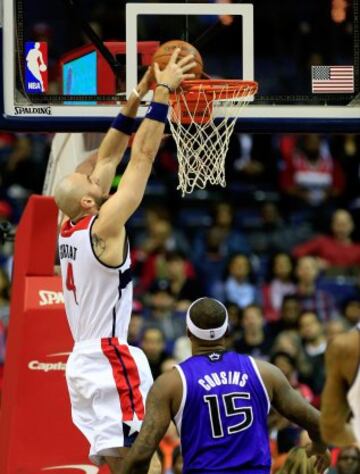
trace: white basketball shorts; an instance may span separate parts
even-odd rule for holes
[[[90,460],[98,466],[104,462],[103,456],[119,457],[118,447],[131,447],[140,429],[144,415],[145,400],[153,381],[148,361],[142,350],[136,347],[130,346],[116,338],[106,338],[106,339],[77,342],[68,360],[66,370],[66,376],[71,403],[73,422],[90,442]]]

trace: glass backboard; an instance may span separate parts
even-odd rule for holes
[[[3,60],[2,65],[3,97],[1,126],[10,129],[85,131],[106,129],[113,117],[148,65],[159,44],[172,39],[184,39],[197,47],[203,58],[205,73],[214,78],[257,80],[259,91],[251,105],[244,109],[237,125],[238,130],[265,131],[358,131],[360,125],[359,84],[360,61],[359,50],[359,0],[340,2],[328,0],[255,0],[244,3],[227,1],[211,2],[179,2],[173,3],[125,2],[115,0],[3,0],[2,42]],[[139,115],[144,116],[148,94]],[[215,109],[215,115],[221,116],[221,109]]]

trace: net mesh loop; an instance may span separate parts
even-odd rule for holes
[[[253,98],[257,90],[257,83],[252,81],[210,80],[195,80],[191,81],[184,81],[179,89],[170,95],[170,128],[177,146],[179,184],[177,188],[181,190],[183,196],[188,193],[192,193],[195,188],[204,189],[207,184],[225,186],[225,159],[229,146],[230,139],[237,119],[240,115],[242,110]],[[217,109],[218,118],[214,118],[213,109]]]

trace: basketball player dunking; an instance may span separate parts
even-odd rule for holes
[[[90,442],[90,459],[97,464],[107,462],[113,474],[120,474],[123,459],[140,429],[144,414],[144,402],[152,381],[149,365],[142,350],[127,345],[127,334],[132,308],[132,287],[130,267],[130,252],[124,225],[140,204],[163,135],[168,109],[169,92],[177,87],[185,79],[194,78],[193,74],[186,73],[195,65],[192,54],[177,61],[180,49],[176,49],[166,67],[161,72],[157,64],[153,65],[157,85],[152,102],[144,119],[137,132],[133,143],[130,160],[116,193],[107,199],[107,195],[118,164],[127,145],[140,99],[148,90],[149,71],[133,93],[120,115],[115,119],[100,148],[95,168],[90,175],[75,173],[63,179],[56,188],[55,199],[61,211],[69,218],[62,227],[59,238],[59,251],[66,312],[75,344],[68,361],[66,375],[71,400],[73,421]]]
[[[325,441],[334,445],[344,447],[354,444],[360,445],[360,322],[357,327],[347,333],[336,335],[328,345],[325,358],[326,364],[326,381],[322,396],[320,425],[322,434]],[[348,422],[351,412],[353,416],[353,422],[351,426]]]
[[[228,317],[226,309],[219,301],[202,297],[191,305],[187,314],[187,328],[192,347],[193,356],[158,378],[150,391],[147,402],[145,419],[140,433],[124,463],[123,474],[146,474],[150,459],[167,429],[171,419],[175,420],[181,439],[181,447],[184,460],[183,474],[239,474],[270,473],[271,462],[267,424],[267,417],[271,404],[279,413],[307,430],[313,442],[307,448],[307,456],[316,456],[315,466],[321,473],[330,463],[330,456],[320,438],[319,413],[302,398],[290,385],[280,370],[269,363],[255,360],[248,356],[226,351],[224,338],[228,325]]]

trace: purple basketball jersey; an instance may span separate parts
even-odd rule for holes
[[[271,464],[267,423],[267,417],[270,406],[268,396],[255,363],[250,357],[232,352],[193,356],[179,365],[178,369],[183,383],[183,397],[182,404],[175,418],[181,438],[182,453],[184,460],[184,474],[241,474],[269,473]]]

